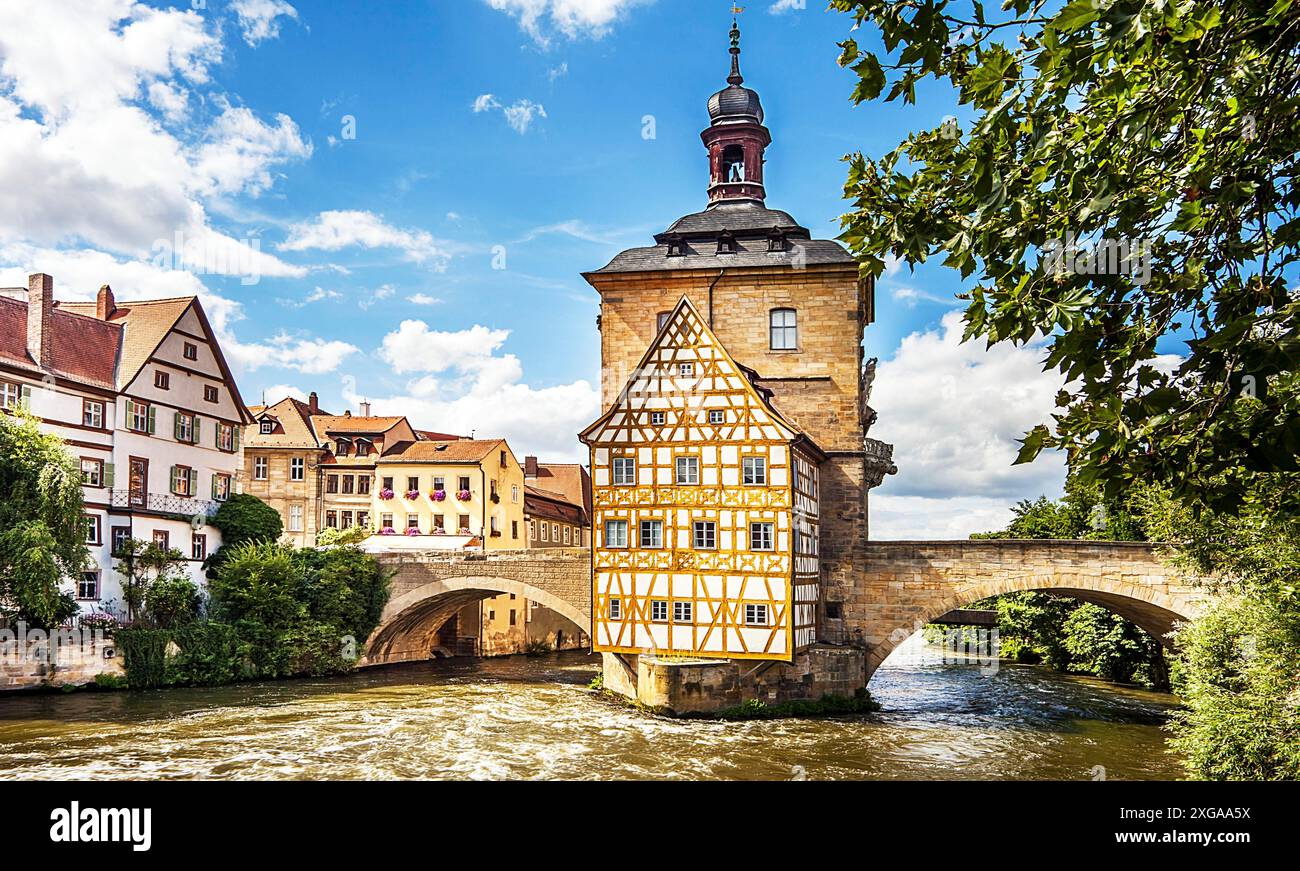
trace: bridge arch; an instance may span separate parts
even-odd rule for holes
[[[380,558],[394,573],[392,597],[383,612],[380,623],[367,641],[361,666],[428,660],[435,645],[435,637],[444,623],[465,606],[505,593],[557,612],[590,637],[589,595],[586,580],[587,562],[559,552],[539,563],[536,554],[518,553],[474,561],[443,558],[412,559],[405,557]]]

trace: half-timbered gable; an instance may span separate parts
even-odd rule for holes
[[[768,394],[754,384],[754,374],[733,361],[690,300],[684,297],[672,312],[611,408],[581,436],[591,448],[594,508],[594,628],[596,649],[605,652],[678,654],[790,660],[795,651],[813,642],[816,612],[816,471],[821,451],[771,405]]]

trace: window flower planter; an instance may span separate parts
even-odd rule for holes
[[[419,490],[411,490],[406,492],[406,498],[409,500],[415,500],[419,498],[420,494]]]
[[[457,498],[459,501],[466,502],[471,499],[471,492],[468,490],[461,490],[457,492]]]
[[[436,502],[443,502],[446,498],[446,490],[435,490],[430,493],[430,499]]]
[[[395,535],[397,534],[395,529],[391,527],[385,527],[380,529],[378,534],[388,536]]]
[[[395,495],[394,491],[391,489],[382,489],[379,493],[379,497],[381,500],[388,501],[393,499]]]
[[[405,533],[408,536],[419,536],[423,534],[418,528],[408,528]]]

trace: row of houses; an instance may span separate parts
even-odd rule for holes
[[[267,406],[247,406],[197,297],[119,302],[108,285],[101,288],[94,303],[56,301],[52,276],[35,273],[26,288],[0,288],[0,411],[11,412],[23,405],[80,460],[86,509],[85,534],[92,563],[68,584],[85,611],[119,609],[122,595],[113,557],[129,539],[151,541],[183,553],[191,580],[204,584],[203,561],[221,545],[220,532],[209,522],[222,503],[238,492],[257,496],[280,512],[287,541],[311,547],[324,530],[367,528],[374,534],[362,545],[372,551],[447,549],[501,550],[534,547],[583,547],[590,544],[590,480],[583,466],[518,460],[505,439],[478,439],[416,429],[405,416],[374,416],[365,402],[355,414],[325,412],[314,393],[306,403],[290,397]],[[528,624],[549,625],[545,615],[523,605],[491,601],[459,623],[474,624],[480,650],[507,653],[530,640]],[[467,636],[464,627],[451,627],[462,643]]]

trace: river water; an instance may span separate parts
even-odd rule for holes
[[[1172,710],[1172,697],[1058,675],[1037,667],[936,662],[896,655],[873,678],[870,689],[885,709],[877,714],[844,718],[719,723],[658,718],[612,702],[586,690],[600,659],[576,653],[548,657],[438,662],[367,671],[339,678],[138,693],[84,693],[0,698],[0,777],[26,779],[372,779],[407,778],[886,779],[1173,779],[1181,776],[1177,760],[1167,752],[1161,726]]]

